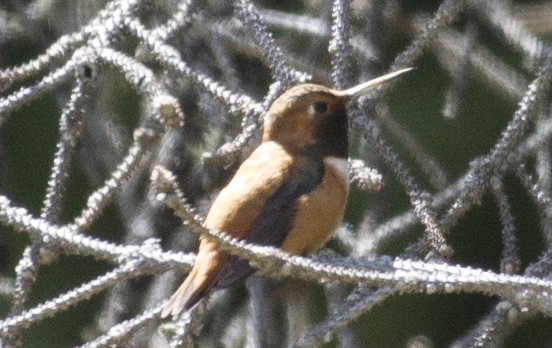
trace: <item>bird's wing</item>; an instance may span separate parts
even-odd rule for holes
[[[280,144],[273,142],[264,142],[242,164],[231,181],[220,193],[214,202],[205,220],[205,227],[227,232],[235,237],[244,238],[259,244],[272,245],[276,242],[262,243],[277,237],[271,232],[275,227],[273,222],[279,222],[275,225],[285,225],[287,221],[281,221],[285,214],[291,213],[289,208],[294,198],[312,190],[319,182],[323,174],[323,165],[316,167],[309,163],[308,159],[290,155]],[[267,231],[266,235],[262,235],[263,231]]]
[[[323,168],[314,166],[307,158],[300,158],[292,156],[276,142],[265,142],[258,147],[240,167],[231,181],[220,193],[215,200],[205,220],[205,227],[227,233],[240,239],[244,238],[251,242],[263,245],[280,246],[289,232],[294,215],[296,198],[312,190],[319,182],[323,173]],[[171,313],[174,317],[183,310],[190,308],[214,287],[219,288],[227,287],[251,274],[254,270],[249,266],[248,262],[237,258],[219,250],[216,244],[207,238],[202,238],[197,258],[193,267],[188,276],[166,305],[162,313],[163,318]]]
[[[323,164],[314,162],[307,157],[299,157],[295,156],[287,161],[272,157],[266,167],[257,173],[265,179],[260,179],[262,184],[270,181],[270,177],[276,173],[279,179],[277,185],[271,185],[271,194],[263,196],[260,200],[258,189],[251,189],[251,193],[259,201],[255,207],[256,217],[248,221],[248,228],[243,229],[244,234],[239,236],[249,242],[261,245],[280,247],[291,229],[291,225],[296,213],[297,198],[312,191],[320,182],[324,172]],[[248,261],[231,256],[227,266],[219,275],[216,287],[221,288],[228,287],[253,273],[254,269],[250,267]],[[245,162],[240,170],[248,168],[253,162],[253,157],[251,163]],[[229,219],[241,220],[240,215],[234,215]],[[277,151],[270,151],[271,155]],[[234,185],[230,182],[229,186]]]

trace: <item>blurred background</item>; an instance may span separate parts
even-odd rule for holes
[[[552,34],[552,1],[492,1],[483,7],[470,0],[456,20],[439,31],[412,65],[417,69],[394,84],[370,117],[379,118],[382,135],[424,188],[435,195],[466,174],[474,160],[490,151],[511,119],[539,66]],[[123,31],[113,42],[119,50],[145,63],[178,99],[186,116],[184,127],[163,136],[145,162],[88,231],[90,235],[117,243],[138,244],[151,237],[160,238],[163,247],[195,252],[198,240],[168,210],[150,198],[148,186],[152,164],[161,163],[175,172],[189,202],[201,212],[206,212],[213,197],[235,171],[239,161],[225,167],[201,160],[241,133],[241,117],[186,77],[169,75],[148,57],[138,39]],[[256,278],[212,298],[213,307],[202,320],[205,324],[196,342],[199,346],[246,346],[240,323],[247,322],[266,336],[255,341],[263,346],[287,346],[310,327],[326,318],[354,287],[328,287],[300,280]],[[461,339],[495,307],[500,299],[481,294],[393,295],[351,323],[324,346],[393,347],[445,347]],[[114,68],[106,67],[95,71],[95,87],[90,91],[82,128],[67,183],[59,223],[67,223],[82,211],[89,195],[107,179],[129,150],[134,130],[149,112],[145,102]],[[239,22],[230,2],[200,1],[194,6],[193,19],[169,40],[191,68],[261,103],[274,79],[250,31]],[[58,138],[61,111],[73,86],[71,80],[8,114],[0,128],[0,192],[35,215],[40,215]],[[21,331],[22,347],[67,347],[82,344],[173,292],[183,273],[135,278],[121,284]],[[351,48],[346,76],[350,85],[381,75],[414,40],[445,1],[350,1]],[[353,130],[351,157],[360,159],[383,175],[382,189],[365,193],[353,185],[343,226],[327,247],[341,255],[354,254],[346,238],[369,243],[365,257],[399,256],[422,235],[423,226],[418,223],[374,241],[369,234],[412,208],[407,194],[395,175]],[[0,4],[0,72],[36,58],[61,36],[77,32],[108,5],[108,1],[4,0]],[[333,5],[328,1],[307,1],[253,1],[287,64],[312,76],[313,81],[331,86],[332,58],[329,49]],[[459,221],[446,238],[454,253],[448,262],[500,272],[503,248],[501,215],[495,197],[488,191]],[[521,273],[547,249],[540,212],[514,173],[507,173],[502,180],[514,220]],[[92,259],[61,254],[53,263],[41,265],[25,308],[30,308],[107,272],[110,264]],[[543,347],[552,345],[552,319],[534,315],[529,320],[519,320],[502,338],[504,347]],[[9,287],[16,275],[16,268],[31,239],[0,224],[0,278]],[[180,2],[171,0],[144,1],[138,16],[149,29],[167,22]],[[135,337],[159,335],[154,324],[127,342],[125,346],[163,346],[162,341]],[[530,155],[523,161],[531,172],[538,170],[542,156],[550,156],[550,141],[545,140],[538,155]],[[517,42],[505,34],[500,19],[536,42],[534,53],[522,38]],[[250,301],[263,301],[268,295],[266,317],[251,317]],[[0,314],[3,319],[10,313],[10,295],[0,295]],[[40,76],[2,91],[1,98],[40,80]],[[549,118],[551,95],[549,91],[538,117]],[[257,136],[240,155],[242,159],[259,143]],[[419,160],[420,153],[435,165],[428,171]],[[508,16],[483,12],[494,7],[503,9]],[[52,59],[52,68],[61,66],[64,59]],[[266,319],[265,329],[253,322]],[[539,126],[533,120],[530,132]]]

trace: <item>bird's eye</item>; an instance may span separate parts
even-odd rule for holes
[[[311,114],[321,114],[325,113],[328,109],[328,107],[327,103],[320,101],[318,101],[311,105],[309,112],[310,110]]]

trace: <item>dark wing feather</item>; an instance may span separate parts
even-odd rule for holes
[[[308,159],[303,163],[308,163],[299,170],[299,175],[291,175],[297,179],[293,180],[289,180],[282,184],[266,202],[260,213],[254,221],[243,238],[249,242],[265,246],[281,247],[291,227],[295,214],[295,208],[297,199],[304,194],[311,192],[321,181],[323,174],[323,164]],[[228,287],[256,272],[254,268],[250,266],[248,261],[239,258],[235,256],[231,256],[230,261],[221,275],[217,283],[216,288],[223,288]]]
[[[279,144],[269,141],[260,145],[240,167],[232,180],[220,193],[214,202],[205,220],[205,226],[212,229],[223,231],[237,238],[244,238],[252,242],[264,245],[280,246],[286,238],[295,215],[295,202],[298,197],[313,190],[321,181],[324,169],[322,161],[317,161],[307,154],[300,156],[293,156]],[[254,271],[247,263],[217,248],[217,244],[204,237],[201,242],[196,262],[188,276],[163,309],[162,316],[176,315],[185,309],[189,309],[206,294],[215,288],[226,287],[248,276]]]

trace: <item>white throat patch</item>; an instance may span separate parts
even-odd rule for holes
[[[340,175],[344,181],[347,187],[348,187],[349,183],[349,167],[348,160],[346,159],[335,157],[326,157],[324,160],[325,163],[333,167]]]

